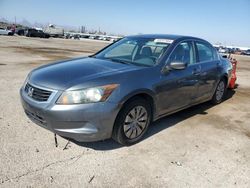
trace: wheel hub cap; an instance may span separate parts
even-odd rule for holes
[[[224,82],[221,81],[218,86],[216,92],[216,100],[219,100],[217,101],[221,100],[224,94],[225,86]]]
[[[144,130],[146,127],[148,120],[148,114],[146,110],[143,106],[136,106],[128,113],[125,119],[123,127],[125,135],[127,138],[132,139],[136,138],[141,135],[141,134]]]

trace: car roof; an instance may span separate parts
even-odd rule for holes
[[[136,35],[126,36],[128,37],[143,38],[153,38],[168,39],[172,40],[183,39],[195,39],[202,40],[206,41],[205,40],[200,38],[189,36],[182,35],[166,34],[139,34],[141,35]]]

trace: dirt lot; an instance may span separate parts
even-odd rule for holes
[[[28,72],[42,64],[50,63],[55,60],[64,59],[91,54],[106,45],[108,43],[89,41],[79,41],[60,39],[40,39],[21,37],[8,37],[0,36],[0,127],[1,125],[0,140],[0,187],[136,187],[244,187],[250,187],[250,82],[250,57],[236,56],[239,61],[238,82],[238,88],[228,93],[226,101],[214,107],[207,103],[196,106],[157,121],[151,126],[145,139],[141,142],[130,147],[122,147],[111,140],[93,143],[70,143],[66,146],[68,140],[58,137],[59,147],[55,147],[54,138],[52,133],[32,123],[24,114],[19,98],[19,90]]]

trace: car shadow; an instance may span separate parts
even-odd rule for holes
[[[210,108],[214,106],[214,105],[209,102],[204,102],[206,103],[199,104],[186,109],[168,116],[162,118],[152,123],[149,128],[143,139],[141,141],[145,140],[163,130],[173,126],[180,122],[193,116],[199,114],[203,115],[207,115],[209,113],[205,112]],[[69,140],[72,142],[82,147],[90,148],[95,150],[99,150],[101,151],[119,149],[117,148],[125,147],[112,140],[113,139],[109,139],[107,140],[95,142],[80,142],[73,140]],[[224,100],[225,101],[231,98],[232,98],[236,91],[234,90],[228,90]]]

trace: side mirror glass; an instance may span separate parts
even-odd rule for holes
[[[187,64],[183,62],[175,61],[173,62],[171,62],[169,66],[170,66],[170,68],[177,70],[182,70],[186,68]]]
[[[169,65],[165,65],[162,70],[163,75],[164,74],[168,74],[171,70],[182,70],[186,68],[187,64],[188,63],[173,61],[175,62],[171,62]]]

